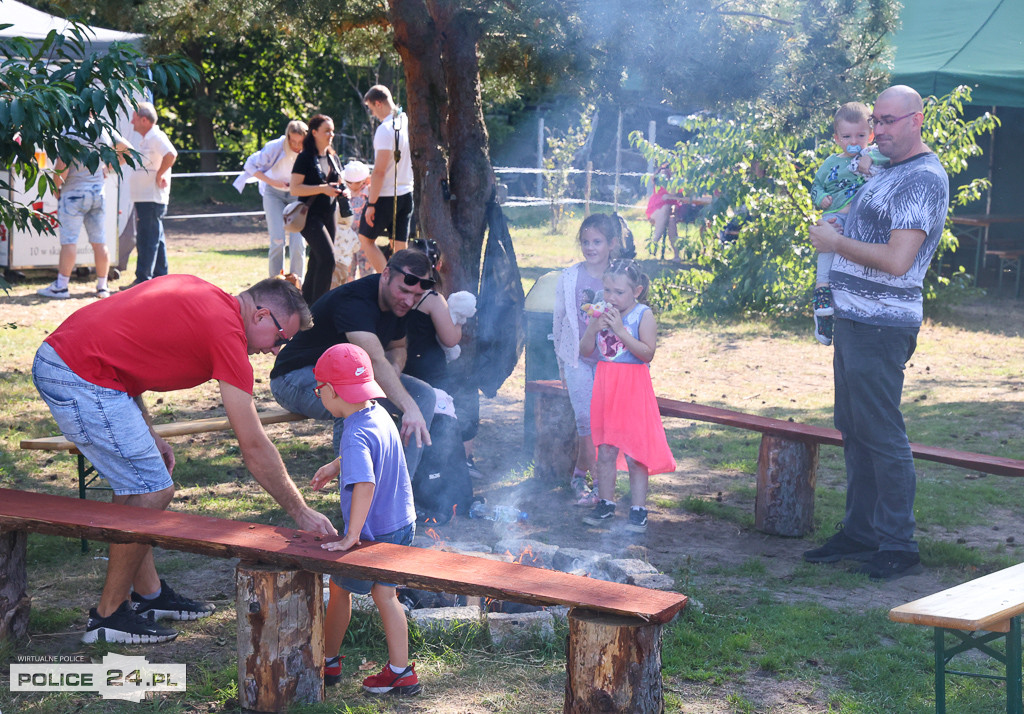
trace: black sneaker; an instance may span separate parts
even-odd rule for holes
[[[804,552],[803,559],[808,562],[817,563],[827,563],[836,562],[844,559],[866,561],[870,559],[878,552],[876,548],[856,540],[846,535],[841,523],[837,528],[837,533],[821,546]]]
[[[178,634],[176,630],[157,625],[154,620],[135,611],[126,599],[109,617],[101,617],[95,608],[90,610],[87,628],[81,639],[84,643],[105,642],[128,643],[140,644],[165,642],[174,639]]]
[[[614,517],[616,507],[615,503],[602,499],[587,516],[583,517],[583,522],[589,525],[598,526],[604,525]]]
[[[165,581],[161,579],[161,594],[153,600],[147,600],[133,591],[131,595],[132,606],[140,615],[150,617],[155,619],[194,620],[208,616],[214,611],[215,607],[212,603],[195,601],[176,593]]]
[[[867,575],[873,580],[889,580],[909,575],[922,573],[924,569],[920,562],[919,553],[906,551],[880,550],[863,566],[854,572]]]
[[[626,527],[629,531],[640,533],[646,532],[647,527],[648,515],[647,508],[631,508],[629,514],[628,523]]]

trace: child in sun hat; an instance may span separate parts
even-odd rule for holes
[[[368,200],[368,195],[370,179],[370,167],[361,161],[353,160],[345,165],[343,172],[343,180],[350,193],[350,206],[353,212],[350,227],[356,238],[355,246],[349,268],[349,279],[354,280],[376,272],[372,267],[359,246],[357,231],[362,214]]]
[[[415,530],[415,515],[411,482],[399,433],[389,414],[374,400],[384,398],[385,394],[375,380],[370,356],[357,345],[347,343],[332,346],[319,359],[314,368],[317,395],[331,414],[345,419],[338,457],[318,470],[310,483],[318,491],[338,477],[345,528],[343,539],[321,545],[326,550],[345,551],[365,540],[411,546]],[[390,660],[381,672],[363,680],[363,689],[372,694],[417,695],[421,689],[413,664],[408,661],[408,627],[404,609],[397,599],[395,584],[375,582],[332,576],[324,629],[325,655],[325,684],[332,685],[341,680],[341,659],[339,651],[351,617],[351,593],[371,595],[382,619]]]

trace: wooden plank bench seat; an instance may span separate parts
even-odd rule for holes
[[[716,407],[657,397],[661,415],[713,423],[762,433],[758,462],[756,527],[765,532],[780,535],[799,536],[813,529],[813,500],[819,444],[843,446],[843,438],[837,429],[748,414]],[[540,474],[568,478],[575,458],[575,428],[566,390],[558,380],[537,380],[526,382],[526,392],[537,395],[538,403],[534,413],[536,421],[535,467]],[[1024,477],[1024,461],[913,443],[911,448],[915,458],[961,467],[991,474]]]
[[[934,646],[936,705],[937,714],[945,713],[945,680],[947,674],[999,679],[1006,682],[1007,714],[1022,714],[1024,707],[1022,699],[1022,659],[1021,616],[1024,612],[1024,562],[892,609],[888,615],[892,621],[935,627]],[[971,650],[978,650],[1005,664],[1005,677],[996,677],[948,669],[947,665],[954,656]],[[1005,639],[1005,649],[1003,653],[987,646],[990,641]],[[961,643],[953,647],[946,647],[946,634],[952,634]]]
[[[303,571],[378,580],[430,590],[501,599],[538,605],[566,605],[573,609],[570,614],[604,617],[602,626],[607,627],[607,618],[628,618],[629,626],[646,633],[641,655],[649,661],[632,663],[645,669],[654,666],[660,690],[660,628],[686,605],[686,595],[596,580],[565,573],[453,553],[382,543],[365,543],[347,552],[324,551],[320,546],[325,537],[295,529],[164,511],[0,488],[0,532],[32,532],[120,543],[142,543],[164,548],[226,558],[241,558],[244,567],[263,566],[275,571]],[[256,658],[242,657],[243,622],[273,610],[273,604],[253,602],[253,588],[244,591],[239,583],[239,691],[245,707],[245,690],[264,691],[266,687],[253,687],[252,678],[260,674],[247,669]],[[303,628],[319,646],[320,658],[311,660],[319,668],[320,696],[322,700],[322,621]],[[322,583],[315,577],[303,598],[319,604],[311,612],[322,617]],[[274,654],[282,664],[288,653],[280,652]],[[621,649],[611,641],[604,643],[610,648]],[[274,669],[260,665],[260,672]],[[586,703],[577,710],[588,711]]]

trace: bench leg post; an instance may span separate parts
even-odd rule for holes
[[[934,652],[935,674],[935,708],[936,714],[945,714],[945,659],[944,642],[945,632],[943,628],[937,627],[934,630]]]
[[[1008,714],[1024,714],[1024,701],[1022,701],[1022,660],[1021,617],[1018,616],[1010,619],[1010,629],[1006,637],[1006,647],[1007,665],[1006,674],[1007,708]]]
[[[31,599],[26,593],[27,583],[26,558],[27,533],[23,531],[0,531],[0,642],[21,640],[27,637]]]
[[[568,485],[576,459],[578,444],[574,413],[567,395],[536,394],[534,417],[536,426],[534,445],[534,476],[557,485],[563,483]]]
[[[757,489],[755,508],[755,527],[762,532],[774,535],[799,537],[813,531],[814,497],[818,459],[818,443],[792,440],[766,433],[762,437],[758,460]]]
[[[649,623],[639,618],[619,616],[576,608],[569,612],[569,633],[567,645],[567,676],[563,712],[567,714],[589,714],[593,712],[604,712],[610,714],[660,714],[664,709],[661,669],[661,625]]]
[[[241,563],[236,568],[236,599],[238,630],[239,703],[243,709],[261,712],[282,712],[292,704],[321,702],[324,698],[323,587],[321,574],[306,571],[284,570],[270,566]]]

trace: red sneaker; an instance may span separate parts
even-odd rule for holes
[[[407,696],[418,695],[421,691],[421,687],[414,669],[414,664],[411,664],[400,673],[393,672],[388,662],[383,668],[381,672],[364,679],[362,684],[365,691],[372,694],[390,694]]]
[[[345,657],[340,655],[325,660],[324,675],[324,682],[326,686],[332,686],[340,682],[342,671],[342,661]]]

